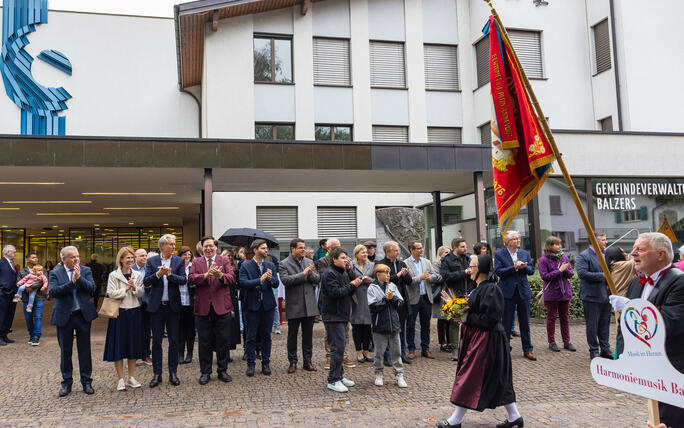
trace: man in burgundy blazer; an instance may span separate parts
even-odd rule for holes
[[[234,316],[234,309],[232,303],[230,285],[235,284],[235,275],[229,259],[216,254],[218,242],[212,237],[205,237],[201,240],[203,256],[194,259],[189,272],[188,282],[195,286],[194,313],[197,317],[197,322],[201,376],[198,382],[202,385],[208,383],[212,369],[213,351],[216,351],[218,379],[229,383],[232,379],[227,373],[229,337]]]

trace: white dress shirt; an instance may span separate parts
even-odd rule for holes
[[[422,276],[423,271],[422,262],[420,258],[416,260],[415,258],[410,258],[413,263],[417,273],[417,275],[419,278],[421,274]],[[425,280],[420,281],[420,295],[426,295],[427,291],[426,292],[426,287]]]
[[[168,294],[168,280],[167,275],[163,275],[162,277],[163,281],[163,292],[161,300],[163,302],[168,302],[169,299]],[[164,259],[163,256],[160,256],[161,260],[161,264],[165,267],[170,268],[170,266],[172,255],[171,257],[170,255],[168,259]]]

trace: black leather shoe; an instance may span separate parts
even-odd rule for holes
[[[268,364],[262,364],[262,373],[265,375],[271,375],[272,371],[271,373],[270,365]]]
[[[574,352],[577,350],[575,346],[570,342],[565,342],[564,345],[564,349],[568,350],[569,351]]]
[[[232,377],[225,372],[219,372],[218,375],[218,379],[222,381],[227,383],[232,381]]]
[[[6,336],[5,335],[2,339],[7,343],[14,343],[15,341],[11,339],[10,339]]]
[[[518,331],[514,330],[511,331],[511,336],[514,337],[520,337],[520,333]]]
[[[199,384],[201,385],[205,385],[209,382],[210,378],[210,374],[206,374],[202,373],[199,379]]]
[[[149,387],[152,388],[156,387],[161,383],[162,379],[161,375],[154,375],[152,379],[149,384]]]
[[[383,365],[387,367],[391,367],[391,363],[386,359],[383,359]]]
[[[59,391],[59,397],[63,397],[69,395],[72,389],[71,385],[68,386],[62,385]]]
[[[599,357],[599,352],[597,351],[590,351],[590,359],[593,359]]]
[[[6,346],[8,343],[4,341],[4,340],[0,338],[0,346]]]
[[[552,342],[548,344],[550,350],[554,352],[560,352],[560,348],[558,346],[555,342]]]
[[[443,420],[439,422],[435,425],[439,428],[461,428],[461,424],[456,424],[454,425],[450,424],[447,420]]]
[[[248,365],[246,372],[246,376],[249,377],[253,377],[255,374],[255,366],[251,365]]]
[[[613,359],[613,355],[611,352],[605,351],[601,351],[600,353],[600,357],[602,358],[611,359],[611,360]]]
[[[404,364],[412,364],[412,360],[411,360],[408,358],[404,356],[402,356],[401,359]]]
[[[508,420],[504,421],[503,423],[499,424],[496,425],[497,428],[508,428],[515,427],[520,428],[524,427],[524,422],[522,417],[520,417],[514,421],[509,422]]]
[[[177,386],[180,385],[180,381],[176,374],[177,373],[170,373],[169,378],[169,383],[173,385],[173,386]]]
[[[179,358],[179,364],[188,364],[192,362],[192,354],[189,354],[184,358],[183,359],[181,355]]]
[[[86,394],[91,395],[95,392],[91,384],[84,384],[83,386],[83,390]]]

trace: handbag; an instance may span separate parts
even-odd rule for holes
[[[120,299],[115,299],[105,296],[99,311],[98,312],[99,315],[105,318],[115,319],[118,318],[121,301]]]
[[[536,295],[535,297],[538,305],[541,307],[545,306],[544,305],[544,295],[545,287],[543,287]]]
[[[98,313],[102,317],[114,319],[118,318],[120,305],[121,301],[119,299],[115,299],[107,297],[104,297],[102,304]]]
[[[538,305],[541,307],[543,307],[545,302],[544,297],[544,291],[547,289],[546,284],[544,284],[541,291],[538,292],[535,297]],[[560,268],[561,263],[559,261],[559,264],[557,268]]]

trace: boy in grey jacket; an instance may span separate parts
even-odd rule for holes
[[[374,268],[376,279],[368,288],[367,294],[369,307],[371,314],[371,322],[373,341],[375,349],[374,362],[375,386],[383,386],[383,355],[388,345],[390,350],[390,358],[397,384],[401,388],[406,388],[407,385],[403,377],[403,364],[401,358],[401,345],[399,335],[401,328],[398,312],[398,308],[403,305],[404,301],[395,284],[389,282],[391,272],[389,266],[382,264],[376,264]]]

